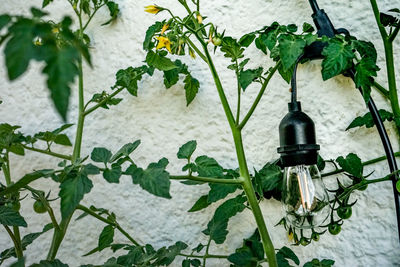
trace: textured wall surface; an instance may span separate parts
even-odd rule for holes
[[[225,167],[236,168],[237,164],[231,135],[209,70],[199,61],[186,57],[181,59],[190,66],[193,76],[200,80],[201,89],[191,105],[186,107],[183,85],[179,83],[168,90],[163,87],[162,76],[158,71],[152,79],[146,78],[140,83],[139,97],[135,98],[123,91],[124,100],[120,105],[93,113],[85,123],[83,154],[88,155],[95,146],[109,147],[114,152],[123,144],[140,138],[143,144],[133,154],[135,161],[142,166],[164,157],[170,158],[169,171],[178,174],[182,163],[175,158],[180,145],[195,138],[198,143],[197,156],[205,154],[214,157]],[[93,178],[95,186],[82,203],[112,209],[117,215],[121,225],[139,241],[159,247],[181,240],[193,247],[206,240],[202,232],[219,203],[197,213],[186,212],[200,196],[208,192],[208,186],[186,186],[172,181],[170,200],[155,197],[132,184],[129,177],[123,177],[118,185],[109,185],[101,176]],[[353,210],[353,215],[344,225],[339,236],[323,235],[319,242],[305,247],[292,247],[303,263],[313,257],[334,259],[337,266],[400,266],[400,246],[397,238],[394,208],[390,183],[370,185],[367,191],[354,193],[358,201]],[[315,120],[322,157],[329,159],[355,151],[364,161],[384,154],[375,128],[344,131],[354,117],[366,113],[365,104],[349,79],[342,77],[323,82],[320,73],[320,62],[312,62],[298,68],[299,97],[303,104],[303,109]],[[116,70],[130,66],[139,66],[146,55],[141,48],[145,31],[156,19],[161,20],[166,13],[155,16],[143,12],[143,7],[154,2],[183,14],[176,1],[139,1],[117,0],[122,11],[117,23],[110,26],[99,27],[107,15],[106,10],[101,10],[87,31],[94,44],[92,51],[94,68],[84,67],[86,98],[113,85]],[[34,63],[23,77],[12,83],[7,81],[4,65],[0,69],[1,91],[0,121],[22,126],[22,131],[27,134],[57,128],[62,122],[52,107],[44,78],[40,73],[42,65]],[[256,0],[238,1],[202,1],[202,13],[229,35],[237,37],[278,20],[282,24],[311,22],[310,11],[307,1]],[[278,135],[277,126],[286,112],[289,99],[288,85],[276,75],[269,86],[259,106],[244,130],[244,140],[249,166],[259,169],[268,161],[277,157]],[[346,0],[322,0],[318,3],[326,10],[337,27],[344,27],[361,39],[370,39],[379,51],[379,65],[382,69],[378,81],[385,84],[383,49],[368,1]],[[57,257],[71,266],[86,263],[100,264],[112,254],[107,251],[87,257],[80,256],[97,246],[97,238],[104,224],[86,216],[82,221],[72,222]],[[230,220],[227,242],[220,246],[212,246],[210,252],[228,254],[241,245],[242,239],[254,232],[255,224],[251,211],[246,211]],[[263,201],[261,207],[275,246],[291,245],[282,227],[273,227],[283,215],[278,201]],[[17,179],[30,170],[56,166],[57,162],[44,155],[28,152],[26,157],[11,157],[13,178]],[[227,61],[217,52],[216,64],[231,104],[235,109],[236,91],[232,73],[225,68]],[[49,218],[33,213],[31,200],[29,196],[23,203],[21,211],[30,223],[23,233],[40,230]],[[51,233],[42,236],[29,247],[26,253],[27,260],[30,264],[44,258],[51,240]],[[0,13],[25,14],[31,6],[41,6],[41,0],[14,0],[0,5]],[[66,1],[57,0],[47,8],[55,19],[71,13]],[[272,62],[253,47],[246,54],[253,59],[249,66],[271,66]],[[243,99],[243,113],[248,109],[258,90],[257,84],[247,89]],[[71,99],[69,122],[75,122],[77,115],[77,94],[75,89]],[[382,177],[388,173],[387,165],[383,162],[367,169],[375,170],[373,177]],[[58,193],[57,185],[48,179],[33,183],[40,188],[48,188]],[[0,232],[0,251],[10,246],[10,239],[2,228]],[[399,5],[398,0],[379,1],[382,11]],[[227,262],[209,260],[210,266],[228,266]],[[378,107],[386,107],[387,103],[374,93]],[[395,141],[395,131],[387,125],[389,133]],[[71,138],[76,130],[71,128],[67,133]],[[395,49],[396,57],[400,58],[398,44]],[[124,241],[124,237],[117,234],[117,240]],[[394,141],[394,148],[398,151],[398,143]],[[180,261],[176,261],[172,266],[180,266]],[[69,153],[68,149],[60,148],[64,153]]]

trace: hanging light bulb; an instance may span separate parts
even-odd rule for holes
[[[329,200],[326,188],[323,182],[317,166],[319,145],[316,144],[315,131],[314,123],[309,116],[302,112],[300,102],[296,101],[289,104],[289,113],[284,117],[279,126],[280,138],[280,146],[277,151],[281,154],[281,163],[285,167],[285,171],[282,192],[282,202],[284,209],[287,222],[297,228],[305,229],[317,227],[323,224],[329,215]]]

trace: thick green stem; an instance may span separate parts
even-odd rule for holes
[[[80,156],[81,146],[82,142],[83,130],[85,114],[84,111],[84,98],[83,77],[82,58],[81,55],[78,63],[79,77],[79,87],[78,91],[79,95],[79,103],[78,105],[79,109],[78,118],[78,122],[75,140],[74,147],[74,149],[72,157],[72,162],[76,161]]]
[[[77,208],[77,209],[81,210],[103,222],[110,225],[115,227],[117,229],[129,240],[130,240],[134,245],[139,246],[141,245],[127,233],[120,225],[116,222],[111,221],[97,214],[93,211],[86,207],[82,205],[78,205]]]
[[[229,184],[241,184],[242,182],[242,181],[235,179],[227,179],[215,178],[196,176],[186,175],[183,175],[179,176],[170,176],[170,179],[175,180],[190,180],[208,183],[212,183]]]
[[[57,153],[47,150],[39,149],[32,147],[26,146],[28,145],[23,145],[23,146],[25,149],[33,151],[44,154],[59,158],[67,160],[71,160],[71,156],[69,155],[65,155]]]
[[[363,162],[362,165],[364,166],[373,164],[387,159],[387,157],[386,156],[382,156],[377,158],[376,158]],[[342,169],[338,169],[330,172],[324,173],[321,174],[322,177],[325,177],[333,175],[344,172],[344,170]],[[399,157],[400,156],[400,152],[396,152],[395,154],[394,152],[395,157]]]
[[[21,242],[18,241],[17,237],[15,236],[15,232],[14,230],[14,234],[11,230],[7,225],[3,225],[13,242],[14,243],[14,247],[16,255],[18,259],[23,258],[23,251],[21,246]]]

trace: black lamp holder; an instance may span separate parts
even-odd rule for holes
[[[316,162],[317,151],[319,148],[315,141],[315,136],[314,123],[305,113],[301,112],[300,102],[297,101],[296,71],[299,62],[304,60],[323,59],[322,52],[326,44],[317,41],[306,47],[305,52],[296,62],[291,82],[292,90],[292,100],[289,104],[289,112],[282,121],[280,127],[280,131],[281,147],[277,149],[281,156],[282,164],[288,166],[293,163],[299,162],[303,164],[310,162]],[[371,96],[368,105],[368,107],[379,134],[386,154],[389,167],[391,173],[396,173],[398,169],[391,143],[377,108]],[[319,8],[316,0],[308,0],[313,11],[312,17],[317,30],[318,36],[322,36],[333,37],[337,34],[342,34],[349,35],[349,32],[342,28],[336,30],[325,11]],[[399,241],[400,241],[400,195],[396,189],[397,175],[393,174],[391,178],[396,212]],[[354,80],[355,70],[354,65],[348,72],[348,76]],[[358,88],[361,93],[362,94],[361,88]],[[282,133],[285,129],[287,133]],[[311,136],[307,137],[308,133]]]

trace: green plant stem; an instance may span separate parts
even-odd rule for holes
[[[117,229],[129,240],[130,240],[134,245],[139,246],[141,245],[127,233],[120,225],[116,222],[111,221],[97,214],[93,211],[86,207],[82,205],[78,205],[76,209],[82,210],[83,211],[97,219],[116,228]]]
[[[78,64],[79,76],[78,74],[79,80],[79,105],[78,122],[75,141],[74,145],[74,149],[72,157],[72,162],[74,162],[80,157],[80,153],[82,141],[83,132],[84,120],[85,116],[84,111],[84,97],[83,78],[82,57],[80,56]]]
[[[239,125],[238,127],[239,129],[243,129],[243,128],[246,124],[252,115],[261,99],[266,89],[269,82],[279,67],[281,63],[280,60],[270,72],[262,85],[262,86],[253,104],[243,120]]]
[[[206,265],[207,256],[209,255],[209,250],[211,242],[211,237],[210,235],[208,242],[206,246],[206,250],[204,255],[203,256],[203,262],[202,266],[205,267]]]
[[[239,123],[240,117],[241,98],[241,87],[239,77],[240,73],[239,75],[238,62],[236,58],[235,62],[236,70],[235,68],[235,73],[237,81],[237,104],[236,121],[236,126]]]
[[[209,258],[216,258],[225,259],[229,257],[229,255],[220,255],[208,254],[207,256],[205,255],[193,255],[181,253],[177,255],[190,258],[196,258],[203,259],[204,257]]]
[[[72,157],[70,155],[66,155],[50,151],[27,146],[28,145],[23,145],[24,148],[28,150],[33,151],[44,154],[48,155],[62,159],[69,160],[71,160]]]
[[[198,176],[184,175],[178,176],[180,175],[176,175],[174,176],[170,176],[170,179],[175,180],[190,180],[208,183],[212,183],[229,184],[241,184],[242,182],[241,180],[233,179],[224,179],[218,178],[204,177]]]
[[[234,118],[220,80],[217,72],[207,48],[207,44],[195,33],[194,33],[196,37],[202,45],[205,54],[207,58],[208,65],[212,74],[224,111],[231,129],[235,145],[236,152],[239,165],[239,170],[243,188],[256,221],[263,245],[264,250],[268,259],[269,267],[278,267],[274,248],[266,227],[264,219],[256,197],[249,173],[245,156],[240,128],[236,126]],[[248,117],[250,118],[251,114]]]
[[[390,99],[389,92],[389,90],[388,90],[381,85],[375,81],[374,81],[373,85],[378,91],[380,93],[387,99]]]
[[[376,158],[363,162],[362,163],[363,166],[365,166],[373,164],[384,160],[388,158],[386,156],[382,156],[377,158]],[[337,174],[344,172],[344,170],[342,169],[338,169],[330,172],[324,173],[321,174],[322,177],[325,177]],[[399,157],[400,156],[400,152],[395,152],[394,155],[395,157]]]
[[[191,38],[186,38],[186,42],[189,43],[189,44],[203,60],[204,61],[207,63],[208,62],[206,57],[198,48],[190,39]]]
[[[108,96],[98,103],[84,112],[84,116],[86,116],[88,115],[100,107],[104,104],[110,99],[115,96],[123,90],[125,88],[119,88],[116,90]]]
[[[381,178],[369,180],[364,180],[354,185],[343,193],[337,197],[337,198],[341,200],[346,198],[354,191],[365,186],[365,185],[382,182],[385,181],[390,181],[391,179],[391,175],[388,175],[388,176]]]
[[[18,259],[23,257],[23,251],[20,234],[19,227],[17,226],[13,226],[13,235],[11,231],[7,226],[7,231],[9,234],[11,233],[10,237],[13,239],[15,251],[16,254]],[[12,181],[11,177],[10,164],[9,157],[9,153],[7,150],[5,157],[5,161],[2,167],[3,167],[3,171],[5,178],[7,187],[11,185]]]
[[[20,237],[17,238],[15,234],[15,229],[13,234],[12,230],[6,225],[3,225],[13,242],[14,244],[15,252],[18,259],[23,258],[23,251],[21,246],[21,242],[17,240],[20,240]],[[18,233],[19,235],[19,230]]]
[[[393,52],[393,44],[392,40],[393,34],[389,37],[385,29],[380,20],[380,14],[378,6],[375,0],[370,0],[371,5],[374,13],[375,19],[381,35],[384,46],[385,53],[387,74],[388,82],[389,96],[390,102],[394,116],[394,120],[395,122],[398,135],[400,138],[400,109],[397,91],[394,61]]]
[[[85,24],[82,29],[84,31],[87,27],[91,21],[94,16],[100,8],[104,6],[106,4],[103,4],[99,6],[95,8],[95,9],[91,15],[90,15],[88,20]]]

